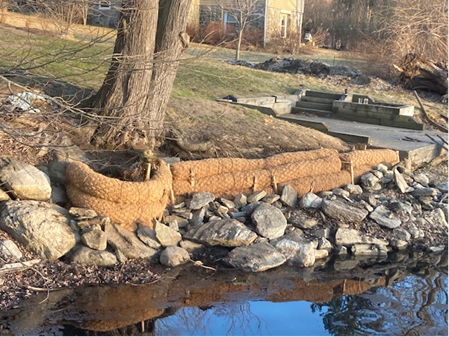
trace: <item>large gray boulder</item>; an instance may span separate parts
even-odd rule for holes
[[[368,214],[368,211],[358,207],[353,206],[346,202],[336,199],[338,200],[323,200],[321,208],[324,214],[332,218],[343,222],[354,223],[360,222],[364,220]]]
[[[336,232],[335,237],[335,244],[338,246],[349,246],[357,244],[370,244],[386,246],[388,245],[388,242],[384,240],[370,237],[366,236],[362,236],[362,235],[358,230],[354,229],[343,228],[339,228]]]
[[[57,259],[69,252],[76,244],[75,234],[70,225],[70,215],[67,210],[55,205],[37,201],[7,201],[2,210],[0,216],[0,229],[6,232],[13,238],[23,245],[25,249],[32,251],[41,257],[53,260]]]
[[[183,248],[175,246],[168,246],[161,252],[160,259],[160,263],[166,266],[171,267],[175,267],[190,261],[190,256],[188,252]]]
[[[13,158],[7,157],[0,157],[0,183],[17,198],[23,200],[29,200],[46,201],[50,199],[52,190],[49,177],[43,172],[32,165],[21,162]]]
[[[111,246],[116,250],[120,251],[126,258],[131,259],[143,258],[148,259],[152,261],[156,261],[157,257],[157,251],[154,249],[147,246],[133,233],[128,230],[114,224],[106,224],[105,228],[105,232],[107,237],[107,243]]]
[[[273,239],[279,237],[283,235],[287,226],[287,221],[281,210],[272,205],[266,204],[262,204],[254,210],[251,216],[254,225],[258,234],[269,239]]]
[[[234,267],[247,272],[260,272],[277,267],[286,262],[286,259],[278,250],[268,243],[263,242],[248,246],[238,247],[232,250],[225,259],[225,261]]]
[[[94,265],[100,267],[108,267],[112,266],[118,262],[116,255],[110,252],[91,249],[85,246],[80,246],[74,252],[70,254],[70,259],[72,262],[87,265]]]
[[[231,247],[246,246],[252,243],[257,238],[257,234],[250,230],[242,223],[234,219],[224,219],[222,220],[212,221],[190,230],[183,236],[187,239],[198,241],[212,246],[221,245],[219,246]]]

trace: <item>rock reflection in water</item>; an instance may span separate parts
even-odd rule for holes
[[[38,295],[22,303],[23,307],[2,313],[0,324],[8,328],[11,334],[38,335],[95,335],[112,334],[116,335],[177,334],[211,334],[212,328],[219,324],[224,325],[218,334],[238,334],[243,335],[278,334],[276,326],[268,326],[261,313],[255,314],[255,308],[262,303],[279,302],[302,303],[300,316],[304,317],[310,314],[321,316],[324,327],[330,335],[397,335],[412,334],[439,335],[442,331],[447,332],[447,252],[441,255],[391,255],[389,261],[348,259],[329,262],[319,267],[301,269],[289,267],[282,267],[262,273],[250,274],[228,270],[215,272],[197,267],[177,268],[161,272],[162,280],[152,285],[70,289]],[[300,331],[292,330],[290,334],[301,335]],[[271,303],[272,313],[277,304]],[[293,329],[295,322],[290,322]]]

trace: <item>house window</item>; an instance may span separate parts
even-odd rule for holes
[[[280,34],[282,38],[286,38],[288,34],[288,29],[291,18],[291,14],[281,13],[280,18]]]
[[[232,34],[236,32],[236,27],[237,29],[238,22],[234,16],[233,15],[226,12],[224,14],[224,32],[227,34]]]
[[[111,9],[111,1],[100,1],[98,7],[101,10],[107,10]]]

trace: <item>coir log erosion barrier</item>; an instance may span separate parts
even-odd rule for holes
[[[209,192],[217,196],[234,196],[240,193],[248,194],[257,191],[264,190],[268,193],[279,193],[284,186],[289,184],[302,196],[310,191],[317,192],[329,190],[354,182],[362,175],[381,163],[390,167],[399,162],[398,152],[387,149],[376,149],[356,151],[339,154],[336,150],[326,149],[285,153],[262,159],[218,158],[175,163],[171,167],[162,160],[158,160],[155,173],[150,180],[141,182],[130,182],[104,176],[92,170],[87,164],[80,162],[72,162],[66,170],[67,184],[67,194],[73,206],[94,209],[99,215],[111,217],[111,221],[133,231],[136,222],[153,228],[153,219],[160,217],[167,206],[171,195],[175,197],[185,197],[194,192]]]

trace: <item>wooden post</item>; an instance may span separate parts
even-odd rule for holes
[[[253,179],[253,193],[256,192],[257,188],[257,176],[254,176]]]
[[[349,161],[350,169],[351,179],[351,183],[354,184],[354,171],[353,167],[352,160]]]
[[[171,184],[170,187],[170,196],[171,204],[174,205],[175,201],[173,188],[173,184]],[[171,172],[171,170],[170,163],[169,165],[168,163],[168,167]]]
[[[191,168],[190,171],[190,183],[192,187],[192,189],[195,185],[195,175],[194,168]]]
[[[273,176],[271,177],[273,188],[275,193],[277,193],[278,189],[277,181],[275,176]]]
[[[145,181],[149,180],[151,171],[151,163],[147,163],[147,165],[145,177]]]

